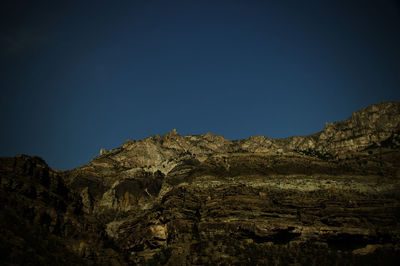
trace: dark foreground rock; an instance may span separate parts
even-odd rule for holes
[[[37,157],[20,156],[0,159],[0,259],[3,264],[10,265],[28,264],[53,265],[85,264],[90,265],[343,265],[397,265],[400,255],[400,103],[389,102],[371,106],[354,113],[348,120],[326,125],[324,130],[314,135],[275,140],[260,136],[234,141],[208,133],[204,135],[181,136],[174,130],[163,136],[155,136],[139,141],[129,140],[120,147],[110,151],[103,151],[88,164],[71,171],[55,171],[49,168],[43,160]]]

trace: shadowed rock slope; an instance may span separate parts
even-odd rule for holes
[[[181,136],[174,130],[163,136],[154,136],[138,141],[128,140],[118,149],[103,151],[89,163],[71,171],[55,171],[49,168],[43,160],[37,157],[20,156],[0,159],[1,190],[0,199],[0,258],[6,265],[19,264],[38,264],[171,265],[278,265],[282,264],[323,265],[395,265],[400,255],[400,102],[386,102],[361,109],[345,121],[327,124],[321,132],[307,136],[275,139],[259,136],[233,141],[212,134]]]

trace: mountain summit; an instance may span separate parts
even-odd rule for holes
[[[259,136],[233,141],[212,133],[182,136],[175,129],[163,136],[155,135],[142,140],[128,140],[120,147],[110,150],[101,150],[100,154],[87,164],[69,171],[53,171],[41,158],[22,155],[0,159],[1,195],[0,223],[2,232],[0,236],[1,261],[6,265],[21,264],[95,264],[118,265],[149,264],[153,265],[254,264],[271,265],[282,264],[326,265],[335,264],[390,264],[400,258],[400,102],[384,102],[357,111],[344,121],[326,124],[322,131],[311,135],[277,139]]]

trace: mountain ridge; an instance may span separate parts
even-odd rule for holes
[[[52,170],[42,158],[21,155],[11,158],[0,158],[0,261],[6,265],[24,264],[143,265],[202,265],[206,264],[235,265],[252,264],[275,265],[279,264],[326,265],[346,264],[351,265],[395,265],[400,257],[400,120],[400,102],[385,102],[364,108],[354,113],[345,121],[327,124],[323,130],[311,135],[281,139],[271,139],[260,135],[233,141],[211,134],[181,136],[175,129],[162,136],[156,135],[138,141],[129,140],[116,149],[105,151],[86,164],[69,171]]]
[[[363,108],[353,114],[347,119],[343,121],[331,123],[326,123],[325,128],[321,131],[310,135],[302,136],[295,136],[287,138],[278,139],[274,139],[263,136],[252,136],[246,139],[234,140],[225,139],[222,135],[215,135],[211,133],[207,133],[202,135],[192,135],[180,136],[175,128],[163,136],[156,135],[138,141],[128,140],[118,148],[108,151],[103,151],[100,156],[112,156],[124,150],[142,153],[142,149],[146,149],[147,154],[157,154],[157,152],[164,153],[159,149],[174,149],[180,152],[189,152],[193,154],[203,155],[215,153],[238,152],[278,152],[276,153],[301,151],[311,153],[310,149],[323,156],[328,156],[332,157],[347,151],[359,151],[373,145],[379,145],[380,142],[384,141],[394,134],[397,136],[400,131],[400,102],[382,102],[382,103]],[[155,160],[148,159],[149,163],[154,165]],[[158,170],[163,171],[162,167]]]

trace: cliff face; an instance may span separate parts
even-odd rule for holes
[[[296,263],[316,265],[341,263],[354,264],[388,264],[399,258],[400,178],[400,102],[389,102],[371,106],[358,111],[345,121],[327,124],[321,132],[308,136],[275,139],[259,136],[233,141],[212,134],[181,136],[174,130],[163,136],[153,136],[139,141],[129,140],[120,147],[109,151],[102,150],[100,155],[87,164],[71,171],[53,171],[40,159],[23,156],[1,159],[2,229],[7,237],[1,238],[3,257],[6,263],[18,263],[26,249],[30,249],[35,262],[47,262],[55,260],[60,263],[157,264],[181,265],[192,264],[285,264]],[[26,225],[28,232],[21,234],[8,217]],[[51,239],[59,253],[46,257],[52,248]]]

